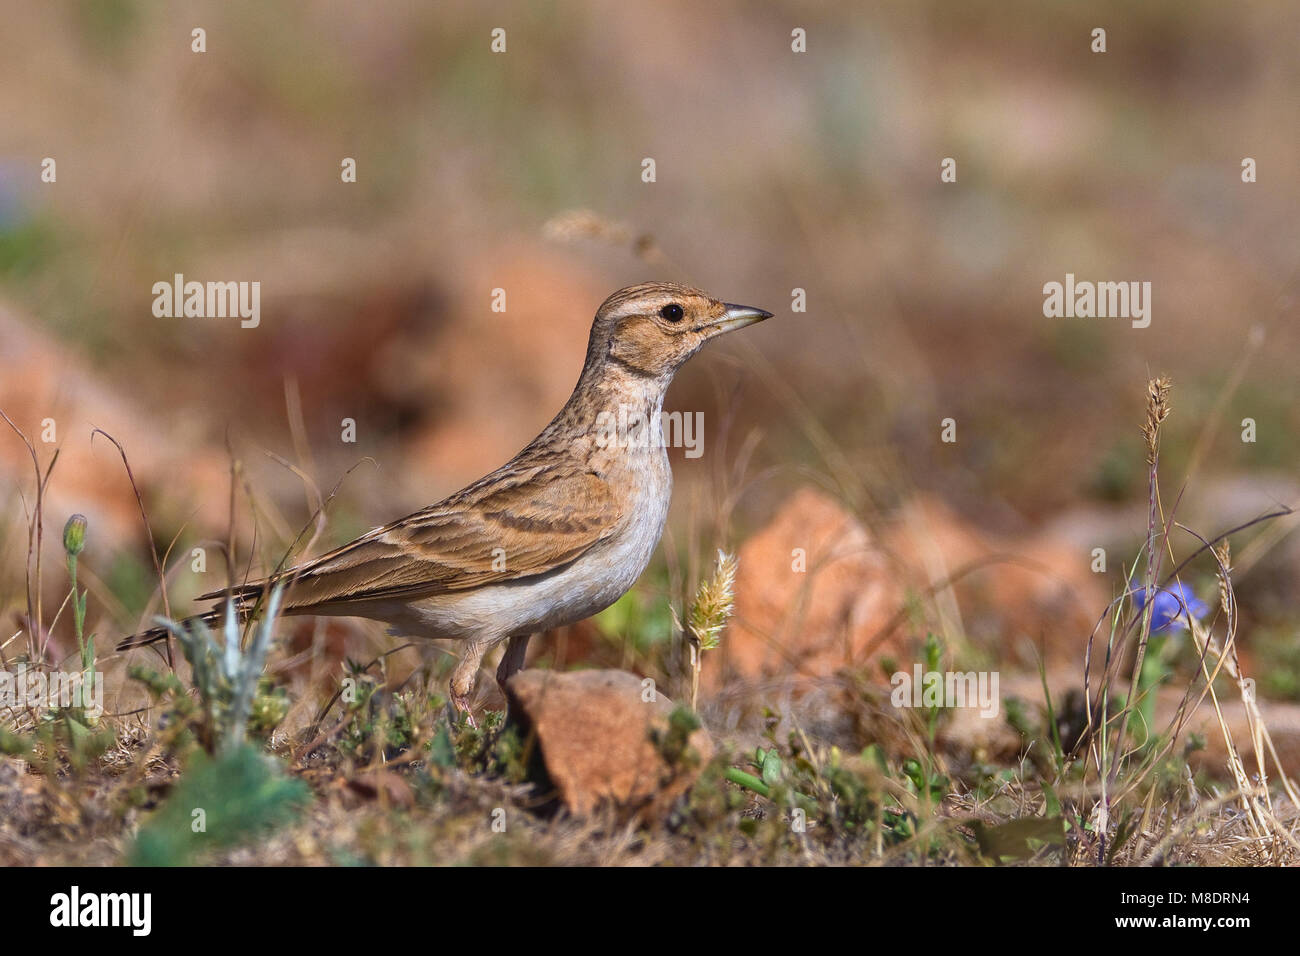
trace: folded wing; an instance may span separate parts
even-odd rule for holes
[[[374,530],[332,552],[259,581],[235,588],[234,596],[245,604],[279,581],[291,584],[283,604],[287,611],[389,599],[407,599],[535,576],[566,566],[613,532],[621,516],[603,477],[572,465],[535,466],[495,473],[440,503]],[[224,589],[203,594],[200,599],[218,599],[229,593]]]

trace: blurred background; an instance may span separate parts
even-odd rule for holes
[[[159,607],[148,544],[167,552],[173,610],[226,579],[218,549],[193,573],[192,548],[227,538],[233,496],[239,563],[275,564],[325,493],[338,486],[316,552],[452,492],[508,459],[544,426],[577,380],[593,311],[613,289],[650,278],[673,279],[776,313],[771,321],[713,345],[678,376],[667,409],[704,412],[704,456],[673,455],[677,486],[669,535],[637,592],[594,625],[534,643],[549,663],[673,661],[641,645],[673,641],[669,603],[681,607],[721,546],[742,553],[736,622],[705,676],[715,720],[743,722],[739,691],[798,674],[815,679],[915,659],[914,643],[937,632],[960,660],[1031,672],[1042,654],[1077,681],[1089,630],[1122,585],[1145,531],[1146,471],[1140,431],[1147,378],[1165,372],[1175,381],[1161,464],[1167,506],[1184,486],[1178,518],[1208,535],[1300,499],[1296,232],[1300,7],[1293,4],[888,2],[880,4],[313,3],[90,1],[7,5],[0,53],[0,407],[33,441],[42,467],[61,449],[46,498],[47,568],[59,569],[57,530],[72,511],[88,515],[91,622],[105,646]],[[1238,543],[1243,645],[1272,698],[1300,698],[1299,547],[1289,517],[1254,529]],[[33,463],[20,438],[0,433],[0,641],[22,630]],[[153,316],[153,285],[178,273],[197,281],[261,281],[261,323]],[[1089,279],[1152,283],[1152,323],[1043,317],[1043,283]],[[362,625],[307,623],[302,647],[392,646]],[[149,543],[121,459],[95,426],[123,443],[150,517]],[[791,553],[802,546],[822,574],[791,584]],[[1214,604],[1213,565],[1189,581]],[[956,159],[956,183],[939,181],[943,158]],[[57,160],[57,183],[41,182],[43,158]],[[1107,29],[1106,53],[1092,53],[1091,30]],[[792,29],[806,29],[807,53],[791,52]],[[340,441],[342,419],[356,420],[356,443]],[[956,421],[956,443],[939,441],[944,418]],[[340,180],[343,159],[356,159],[356,183]],[[1242,183],[1244,158],[1256,161],[1258,182]],[[1257,422],[1257,442],[1240,440],[1245,417]],[[194,28],[206,30],[206,53],[191,52]],[[496,27],[506,30],[506,53],[489,49]],[[1095,572],[1093,548],[1107,548],[1107,571]],[[491,310],[495,288],[507,290],[506,312]],[[655,159],[656,182],[641,181],[644,158]],[[989,563],[948,586],[967,563]]]

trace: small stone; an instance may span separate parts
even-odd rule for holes
[[[547,775],[564,807],[582,816],[602,805],[611,805],[623,816],[638,814],[645,822],[662,816],[691,786],[714,752],[708,732],[699,727],[689,734],[685,750],[672,761],[664,756],[669,748],[655,744],[667,735],[674,704],[634,674],[614,669],[567,672],[524,670],[511,677],[507,687],[511,714],[526,738],[534,734]]]

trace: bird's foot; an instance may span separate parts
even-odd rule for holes
[[[454,715],[464,714],[468,725],[473,729],[478,729],[478,725],[470,707],[469,702],[468,695],[459,695],[453,692],[450,695],[450,702]]]

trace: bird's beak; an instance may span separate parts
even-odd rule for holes
[[[714,335],[720,334],[753,324],[771,317],[772,313],[753,307],[724,303],[726,310],[722,316],[708,326]]]

